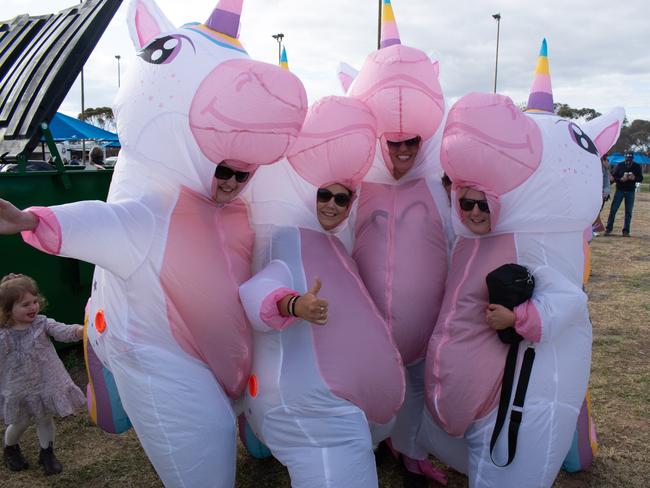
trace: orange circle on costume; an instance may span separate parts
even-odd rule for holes
[[[248,387],[249,391],[249,393],[252,397],[256,397],[258,392],[258,382],[256,377],[254,374],[249,377]]]
[[[105,331],[107,326],[105,318],[104,311],[100,308],[96,313],[94,322],[96,330],[101,334]]]

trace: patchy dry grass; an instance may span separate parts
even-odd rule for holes
[[[574,474],[561,473],[553,487],[558,488],[596,487],[601,488],[646,488],[650,480],[650,193],[644,192],[637,195],[632,226],[632,238],[620,237],[623,214],[623,207],[618,212],[616,234],[606,237],[597,237],[592,244],[592,278],[587,286],[594,329],[594,340],[591,385],[592,404],[599,435],[600,449],[590,472]],[[70,487],[112,487],[157,488],[162,486],[132,431],[120,436],[106,434],[90,424],[85,415],[81,414],[57,421],[57,452],[64,466],[64,472],[58,476],[45,478],[36,463],[38,448],[34,427],[30,427],[21,444],[33,467],[26,472],[12,473],[0,466],[0,486],[13,488]],[[289,479],[285,468],[275,460],[254,460],[240,446],[238,458],[237,488],[290,487]],[[402,487],[397,466],[393,460],[386,460],[379,469],[380,487],[385,488]],[[78,384],[85,385],[85,374],[78,350],[64,352],[64,360]],[[455,473],[449,473],[449,488],[466,487],[466,477]],[[607,216],[607,206],[603,211],[603,221]]]

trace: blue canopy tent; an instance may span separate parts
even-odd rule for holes
[[[633,152],[633,161],[640,164],[650,164],[650,158],[644,154],[639,152]],[[620,163],[624,161],[624,154],[622,154],[617,152],[612,154],[607,158],[610,164],[616,164]]]
[[[50,122],[49,127],[55,141],[65,141],[86,140],[108,141],[118,144],[113,147],[119,147],[119,140],[117,134],[105,130],[64,114],[57,112]],[[40,141],[44,141],[43,137]]]

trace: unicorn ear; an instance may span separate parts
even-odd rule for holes
[[[354,68],[347,63],[341,62],[338,67],[337,71],[337,75],[345,94],[348,91],[350,86],[359,73],[359,71]]]
[[[625,112],[623,108],[617,107],[611,111],[579,126],[583,129],[592,140],[596,146],[600,154],[603,155],[615,144],[618,139],[623,122],[625,118]]]
[[[436,59],[435,61],[432,61],[432,65],[434,68],[435,76],[438,77],[439,77],[439,63]]]
[[[162,33],[175,30],[175,26],[171,23],[157,5],[154,0],[132,0],[129,5],[127,16],[127,22],[131,39],[137,51],[141,49],[153,39]]]

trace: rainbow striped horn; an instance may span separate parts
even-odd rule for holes
[[[237,38],[239,33],[240,18],[241,14],[243,0],[220,0],[205,24],[206,26],[213,30],[224,34],[233,38]]]
[[[284,69],[289,70],[288,60],[286,52],[286,49],[283,45],[279,66]]]
[[[537,113],[554,113],[554,103],[551,82],[547,51],[547,44],[546,39],[543,39],[538,58],[535,72],[535,76],[529,97],[526,112]]]
[[[380,49],[397,44],[401,44],[399,33],[390,0],[383,0],[382,13],[381,34]]]

